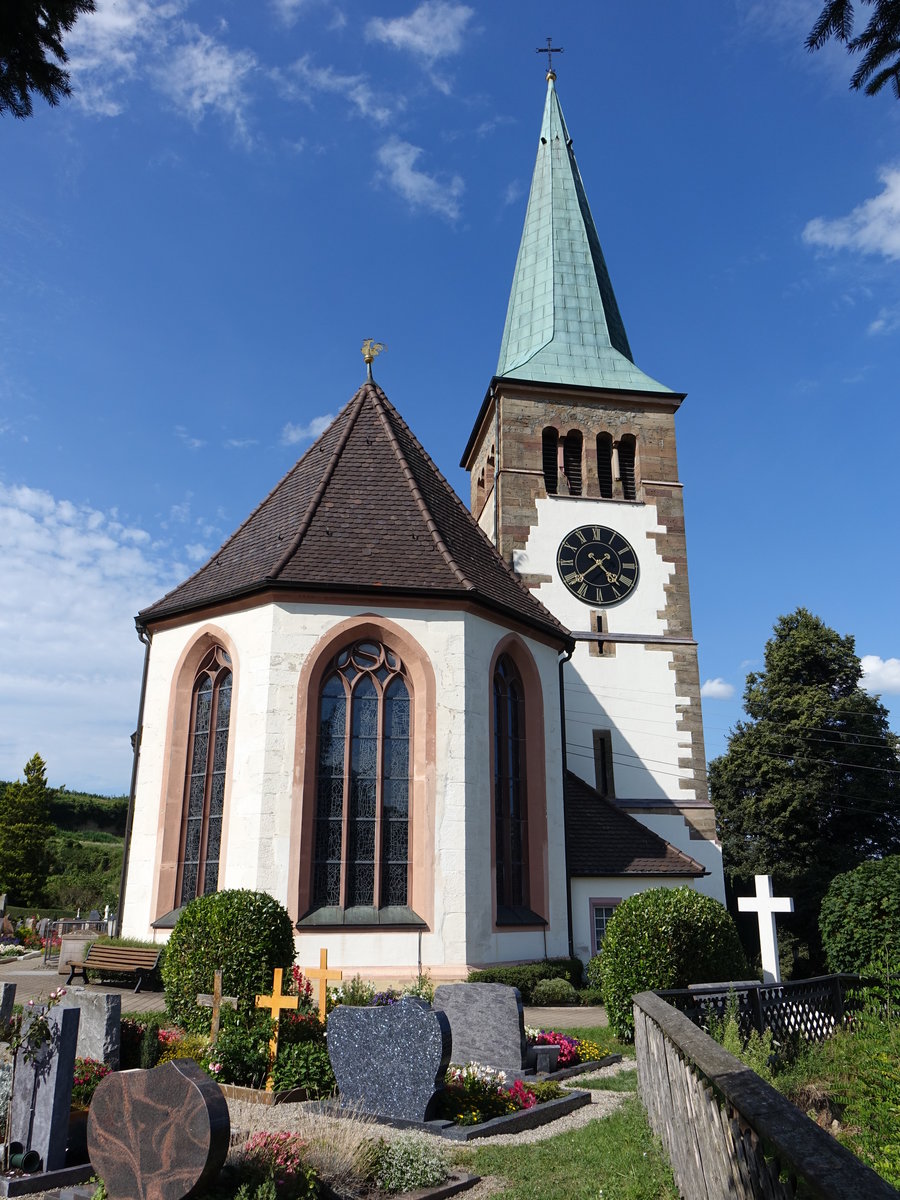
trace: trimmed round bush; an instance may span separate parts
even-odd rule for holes
[[[249,1013],[254,1009],[256,994],[271,994],[274,968],[289,969],[296,957],[292,924],[286,909],[267,893],[248,890],[228,890],[196,898],[184,908],[169,939],[162,971],[168,1016],[182,1028],[195,1033],[209,1033],[212,1010],[197,1007],[197,994],[212,993],[215,969],[223,969],[223,994],[237,997],[240,1010]]]
[[[578,992],[567,979],[559,978],[546,980],[541,980],[533,987],[531,1003],[537,1006],[567,1005],[574,1005],[578,1003]]]
[[[686,987],[690,984],[747,978],[748,967],[733,920],[724,905],[716,900],[687,887],[653,889],[633,895],[617,906],[607,927],[600,956],[603,996],[610,1024],[618,1037],[629,1040],[634,1034],[632,996],[640,991]]]
[[[833,879],[822,902],[819,919],[820,930],[829,968],[835,972],[866,972],[884,958],[900,959],[900,855],[894,855],[875,861],[868,861]]]

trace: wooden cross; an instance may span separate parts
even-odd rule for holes
[[[318,980],[319,988],[319,1017],[323,1022],[326,1018],[327,990],[328,980],[342,981],[342,971],[333,969],[329,972],[327,964],[327,949],[322,948],[320,952],[320,964],[318,969],[313,968],[304,972],[308,978]]]
[[[548,62],[547,67],[548,75],[553,74],[552,61],[552,54],[565,52],[562,47],[552,47],[552,38],[548,37],[546,40],[548,46],[536,48],[536,53],[546,53],[548,56]]]
[[[772,876],[757,874],[755,877],[756,897],[738,897],[738,911],[747,912],[756,912],[758,920],[764,983],[779,983],[781,979],[775,918],[775,912],[794,912],[793,898],[773,896]]]
[[[299,996],[282,996],[282,981],[283,971],[280,967],[274,970],[272,996],[256,995],[256,1006],[269,1008],[274,1022],[274,1032],[269,1044],[269,1070],[266,1083],[266,1091],[274,1091],[273,1070],[277,1054],[278,1042],[278,1029],[281,1010],[297,1010],[299,1001]]]
[[[222,969],[217,969],[214,974],[214,989],[212,994],[199,994],[196,999],[197,1006],[212,1008],[212,1016],[210,1034],[210,1045],[215,1046],[220,1026],[220,1008],[224,1005],[233,1009],[237,1009],[237,997],[222,996],[222,981],[223,973]]]

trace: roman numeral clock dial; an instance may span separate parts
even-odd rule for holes
[[[557,555],[557,569],[563,582],[570,592],[585,603],[594,606],[608,606],[616,604],[628,597],[636,586],[639,573],[637,556],[629,543],[620,533],[607,527],[590,525],[579,527],[567,534],[561,543]]]

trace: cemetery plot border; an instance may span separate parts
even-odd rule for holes
[[[304,1102],[310,1099],[305,1088],[296,1088],[280,1091],[270,1091],[263,1089],[230,1084],[218,1083],[226,1099],[246,1102],[251,1104],[263,1106],[270,1106],[288,1103],[297,1103]]]
[[[513,1134],[540,1127],[591,1103],[591,1092],[582,1090],[573,1090],[563,1097],[538,1104],[531,1108],[522,1110],[472,1125],[459,1125],[447,1120],[433,1120],[422,1122],[393,1117],[388,1117],[367,1112],[367,1116],[375,1116],[376,1122],[396,1128],[408,1129],[431,1134],[453,1141],[467,1141],[499,1134]],[[358,1109],[354,1106],[342,1108],[339,1103],[328,1101],[316,1101],[309,1104],[311,1110],[332,1117],[352,1117],[358,1115]]]
[[[94,1168],[88,1163],[79,1166],[67,1167],[54,1171],[13,1177],[9,1176],[0,1176],[0,1196],[9,1197],[25,1196],[83,1183],[90,1179],[94,1173]]]

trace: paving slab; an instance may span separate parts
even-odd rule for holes
[[[38,952],[0,965],[0,982],[16,983],[16,1003],[26,1004],[28,1000],[46,1001],[51,991],[65,984],[58,974],[56,959],[45,965],[42,952]],[[144,988],[139,994],[134,994],[133,985],[125,978],[121,985],[112,984],[88,985],[87,991],[114,993],[121,996],[121,1010],[124,1015],[130,1012],[165,1012],[165,992]]]

